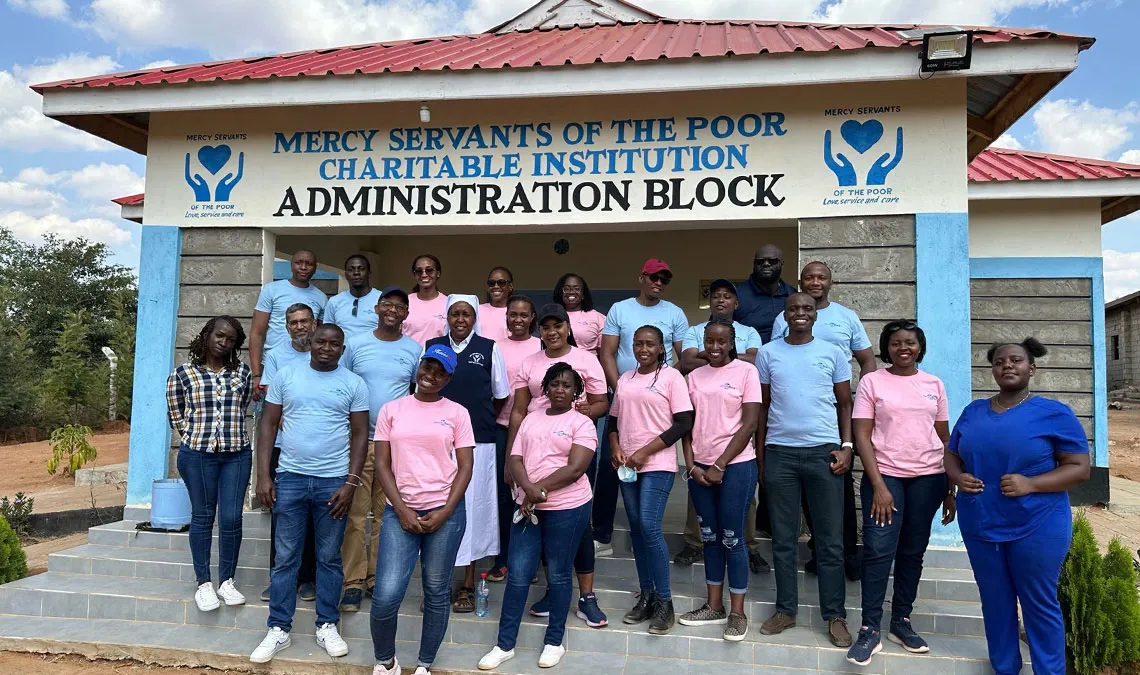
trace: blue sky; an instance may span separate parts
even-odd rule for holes
[[[85,236],[109,243],[118,261],[135,267],[138,259],[138,226],[118,218],[110,198],[141,190],[146,158],[95,140],[38,116],[39,97],[25,89],[28,82],[165,64],[459,32],[477,32],[506,19],[530,4],[527,0],[195,0],[0,0],[0,224],[31,240],[47,232]],[[1039,27],[1094,36],[1098,44],[1081,56],[1080,67],[1000,141],[1018,147],[1140,163],[1140,88],[1130,73],[1135,57],[1135,26],[1140,24],[1140,2],[1129,0],[707,0],[640,0],[638,4],[667,16],[880,22],[976,23]],[[1140,214],[1105,226],[1106,294],[1110,297],[1140,288],[1140,252]]]

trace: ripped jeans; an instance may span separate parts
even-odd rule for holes
[[[729,593],[744,594],[749,582],[749,564],[745,538],[745,522],[752,496],[756,491],[758,475],[756,460],[748,460],[728,465],[721,484],[710,487],[701,486],[689,479],[688,487],[697,517],[704,550],[706,584],[723,586],[726,567],[729,581]],[[701,468],[707,469],[708,465],[697,463]]]

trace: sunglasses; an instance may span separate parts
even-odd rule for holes
[[[907,330],[909,331],[914,330],[919,327],[916,323],[912,322],[903,322],[905,323],[896,324],[895,329],[898,330]]]
[[[652,274],[647,276],[651,281],[655,283],[659,283],[664,286],[668,286],[671,281],[673,277],[661,274]]]
[[[424,267],[420,268],[414,268],[413,272],[417,275],[425,275],[434,274],[437,270],[433,267]]]
[[[766,264],[770,266],[775,266],[781,263],[781,259],[777,258],[755,258],[754,261],[754,265]]]
[[[507,280],[501,279],[489,279],[485,282],[488,288],[501,287],[505,288],[512,283]]]
[[[354,317],[358,317],[359,305],[360,298],[354,298],[351,314]]]

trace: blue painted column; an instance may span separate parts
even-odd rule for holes
[[[130,507],[149,507],[151,502],[151,485],[153,480],[166,478],[171,432],[168,422],[166,400],[166,381],[172,369],[176,334],[180,276],[181,232],[178,227],[142,226],[134,375],[126,505]]]
[[[947,391],[951,427],[971,399],[970,269],[967,213],[940,213],[936,214],[916,214],[916,282],[917,320],[928,337],[928,351],[922,364],[922,369],[941,378]],[[930,543],[945,546],[962,546],[962,541],[956,522],[946,527],[941,525],[939,513],[935,521]]]

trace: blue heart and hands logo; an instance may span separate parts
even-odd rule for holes
[[[236,174],[231,171],[218,180],[212,192],[210,185],[200,173],[192,173],[190,152],[185,154],[185,180],[193,191],[196,202],[229,202],[233,189],[242,179],[244,171],[244,152],[238,154]],[[212,176],[216,176],[232,160],[232,150],[229,145],[222,144],[217,146],[205,145],[198,149],[197,159],[202,168]]]
[[[865,154],[881,141],[884,135],[883,123],[875,118],[864,121],[848,120],[840,126],[840,135],[844,142],[860,155]],[[825,164],[836,176],[840,187],[854,187],[860,183],[854,165],[843,152],[833,153],[833,143],[832,130],[825,130],[823,147]],[[893,156],[889,151],[879,156],[868,171],[866,178],[866,186],[879,186],[884,185],[888,176],[899,164],[903,158],[904,134],[901,125],[896,132],[895,150]]]

